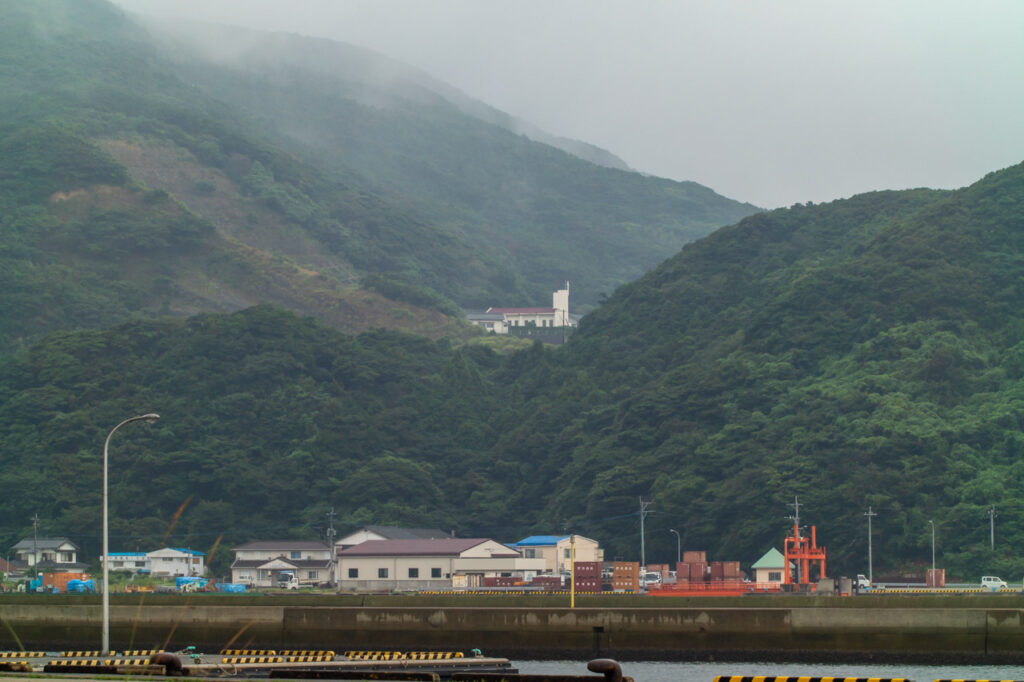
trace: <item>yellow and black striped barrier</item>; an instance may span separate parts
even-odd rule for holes
[[[866,678],[844,677],[812,677],[772,676],[716,676],[713,682],[915,682],[907,678]]]
[[[220,651],[220,655],[225,656],[277,656],[277,650],[260,650],[238,649],[224,649]]]
[[[345,656],[352,660],[401,660],[404,656],[403,652],[385,651],[346,651]]]
[[[28,651],[23,652],[0,652],[0,658],[40,658],[46,656],[46,652]]]
[[[151,650],[126,650],[122,652],[121,651],[121,655],[130,657],[139,656],[150,656],[159,653],[163,653],[163,649],[153,649]]]
[[[1017,682],[1012,680],[991,680],[969,679],[940,679],[933,682]]]
[[[4,660],[0,662],[0,671],[5,672],[33,672],[33,668],[27,660]]]
[[[406,658],[413,660],[441,660],[463,658],[464,654],[461,652],[454,652],[448,651],[444,652],[430,651],[425,652],[406,652]]]
[[[334,650],[283,650],[277,653],[283,656],[314,656],[333,657],[336,655]]]
[[[255,664],[278,663],[284,662],[284,658],[279,656],[243,656],[239,657],[225,657],[221,659],[221,663],[236,664]]]
[[[300,662],[330,662],[335,660],[334,655],[297,655],[293,656],[285,656],[285,662],[293,663]]]
[[[109,652],[105,652],[96,650],[98,651],[65,651],[60,654],[62,658],[88,658],[107,657],[115,655],[117,654],[113,651]]]

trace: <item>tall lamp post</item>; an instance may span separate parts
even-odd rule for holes
[[[934,581],[935,569],[936,569],[935,562],[935,529],[933,520],[929,520],[928,522],[931,528],[931,539],[932,561],[932,571],[933,579]]]
[[[110,652],[109,631],[109,586],[108,582],[109,560],[108,533],[108,452],[110,440],[116,430],[125,424],[136,421],[146,421],[151,423],[159,419],[159,415],[153,413],[128,418],[116,425],[109,433],[104,444],[103,457],[103,470],[102,549],[102,646],[101,650],[104,656]]]
[[[681,539],[680,535],[678,531],[674,529],[669,529],[669,532],[675,534],[677,538],[677,563],[681,563]]]

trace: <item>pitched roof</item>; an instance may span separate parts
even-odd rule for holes
[[[235,547],[232,551],[285,551],[318,550],[329,551],[329,547],[324,543],[313,541],[273,540],[269,541],[256,541]]]
[[[767,552],[750,567],[753,569],[782,569],[785,565],[785,556],[774,547]]]
[[[514,546],[551,546],[556,545],[561,541],[568,538],[568,535],[561,535],[557,536],[551,535],[537,535],[533,536],[529,536],[515,543]]]
[[[447,538],[423,539],[370,540],[339,551],[338,557],[361,556],[450,556],[457,555],[490,540],[486,538]]]
[[[363,530],[371,531],[389,540],[408,539],[432,539],[451,538],[450,534],[439,529],[419,528],[407,528],[394,526],[376,525],[363,526]]]
[[[20,550],[31,550],[36,549],[40,550],[49,549],[56,549],[66,543],[71,545],[77,550],[78,546],[65,537],[58,538],[40,537],[36,539],[27,538],[20,541],[10,549],[15,551]]]
[[[520,307],[500,308],[492,307],[487,310],[488,313],[515,314],[526,314],[555,313],[556,309],[552,307]]]
[[[298,569],[326,568],[330,566],[330,559],[312,559],[296,560],[281,556],[268,559],[244,560],[236,560],[231,564],[230,568],[234,569],[239,568],[259,568],[276,561],[280,561],[288,564]]]

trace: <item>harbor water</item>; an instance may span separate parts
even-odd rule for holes
[[[1024,680],[1024,666],[992,665],[955,665],[875,664],[839,663],[831,664],[812,663],[748,662],[642,662],[622,661],[623,674],[639,682],[713,682],[716,676],[784,676],[886,678],[905,678],[920,682],[931,682],[942,679],[975,680]],[[512,662],[521,674],[587,675],[586,661],[541,661],[517,660]]]

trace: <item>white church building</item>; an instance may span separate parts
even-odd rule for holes
[[[499,334],[508,334],[516,328],[524,328],[528,327],[539,328],[576,327],[579,318],[569,313],[569,285],[567,281],[565,287],[552,293],[552,307],[492,307],[481,313],[468,313],[467,319],[489,331]]]

